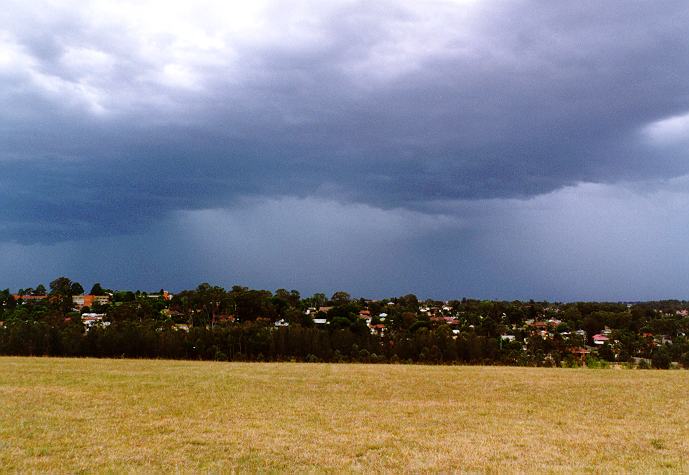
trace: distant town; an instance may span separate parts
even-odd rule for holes
[[[278,289],[274,292],[234,286],[229,289],[204,283],[195,288],[174,294],[162,289],[152,292],[107,289],[96,282],[87,293],[79,283],[61,276],[46,286],[0,291],[0,355],[76,356],[188,359],[235,361],[274,361],[469,364],[570,367],[689,368],[689,302],[677,300],[632,303],[584,302],[489,301],[464,298],[446,301],[421,300],[412,294],[378,300],[355,298],[343,290],[327,296],[321,292],[304,298],[295,290]]]

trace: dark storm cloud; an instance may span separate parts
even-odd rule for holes
[[[238,284],[259,288],[296,288],[304,295],[345,289],[358,296],[380,297],[410,293],[442,299],[466,297],[511,299],[586,300],[624,300],[685,298],[689,282],[686,237],[689,232],[689,178],[668,181],[662,188],[640,192],[631,187],[585,184],[566,188],[526,200],[508,199],[473,200],[437,205],[445,214],[433,216],[400,209],[384,210],[362,204],[346,204],[314,198],[244,199],[236,208],[178,212],[157,224],[151,232],[137,235],[100,237],[59,243],[26,245],[0,242],[0,276],[7,278],[0,286],[35,287],[65,273],[87,287],[98,280],[108,287],[155,290],[163,286],[176,290],[194,287],[203,280],[227,287]]]
[[[175,210],[231,207],[242,196],[324,197],[388,208],[413,208],[435,213],[434,203],[460,199],[530,197],[580,182],[609,182],[678,176],[689,172],[689,161],[683,147],[660,147],[642,133],[651,123],[689,111],[689,8],[685,2],[597,2],[371,2],[266,4],[236,24],[223,23],[238,16],[218,2],[177,10],[174,5],[96,2],[85,8],[45,4],[43,11],[11,2],[0,17],[5,33],[0,37],[5,53],[0,56],[0,162],[0,200],[3,204],[0,239],[27,242],[77,239],[95,235],[140,232]]]

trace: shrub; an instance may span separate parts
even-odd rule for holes
[[[652,367],[659,369],[669,369],[671,365],[671,357],[669,352],[666,347],[663,346],[658,348],[653,352],[652,359]]]
[[[591,369],[605,369],[609,368],[609,364],[607,361],[603,360],[600,359],[590,355],[587,358],[586,363],[587,367]]]
[[[650,369],[651,367],[647,361],[646,359],[641,359],[637,365],[637,369]]]

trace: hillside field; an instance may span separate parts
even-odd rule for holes
[[[0,358],[0,470],[4,472],[209,472],[254,471],[323,472],[439,472],[460,471],[501,472],[689,472],[689,371],[660,371],[392,365],[192,362],[188,361],[24,358]]]

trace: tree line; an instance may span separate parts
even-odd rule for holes
[[[237,286],[227,289],[205,283],[165,299],[163,291],[154,293],[109,290],[96,283],[91,289],[92,295],[108,295],[109,301],[74,311],[73,297],[84,292],[81,285],[63,276],[44,286],[21,290],[19,298],[8,290],[0,291],[0,355],[23,355],[193,359],[232,361],[279,361],[462,364],[490,364],[544,366],[572,366],[604,362],[649,364],[666,369],[673,362],[689,368],[689,317],[686,312],[689,303],[681,301],[648,302],[635,304],[595,302],[561,303],[462,299],[443,302],[418,299],[414,294],[378,300],[352,298],[346,291],[336,292],[328,298],[323,292],[304,298],[295,290],[278,289],[274,292]],[[591,338],[602,331],[610,337],[604,345],[596,345]],[[85,315],[101,315],[97,324],[87,325]],[[574,349],[586,349],[586,360],[577,355]],[[536,329],[534,322],[545,322]]]

